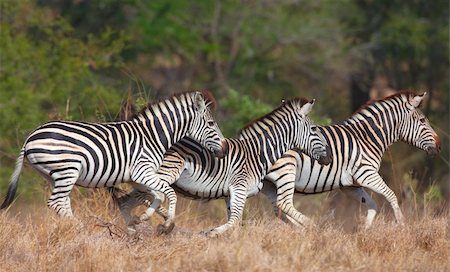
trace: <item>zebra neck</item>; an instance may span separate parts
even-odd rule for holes
[[[167,102],[163,101],[150,106],[141,114],[137,118],[137,122],[140,124],[144,137],[147,138],[149,144],[159,153],[163,154],[174,144],[187,135],[188,128],[193,115],[189,108],[178,105],[172,105],[171,101]]]
[[[375,155],[381,161],[382,156],[389,147],[399,139],[398,132],[398,121],[396,117],[392,115],[392,111],[384,108],[384,107],[380,102],[361,110],[348,119],[345,124],[350,126],[352,130],[360,141],[367,149],[371,154]]]
[[[294,133],[290,133],[291,128],[288,130],[280,124],[275,124],[271,126],[263,121],[258,121],[250,127],[244,130],[240,133],[239,138],[246,140],[249,146],[249,150],[252,150],[258,153],[260,162],[264,170],[268,171],[275,162],[288,150],[292,148],[292,144],[288,140],[289,137],[294,138]]]

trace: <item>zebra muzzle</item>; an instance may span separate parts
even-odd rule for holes
[[[327,144],[326,147],[325,155],[321,156],[320,157],[318,160],[319,164],[323,165],[327,165],[331,163],[332,159],[332,154],[331,149]]]
[[[221,146],[223,147],[219,150],[215,150],[214,152],[214,156],[220,158],[221,158],[225,157],[228,153],[229,145],[228,147],[228,142],[224,140],[223,139]]]
[[[437,147],[428,147],[426,150],[427,155],[433,157],[437,155],[440,151],[440,146],[438,145],[435,146]]]

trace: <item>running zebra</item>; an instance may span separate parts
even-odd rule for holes
[[[394,193],[386,184],[378,173],[383,155],[387,148],[395,142],[399,140],[426,151],[430,155],[436,155],[440,149],[440,140],[424,115],[418,108],[425,94],[419,95],[409,92],[401,92],[381,100],[370,102],[362,107],[348,119],[341,124],[319,127],[331,149],[333,159],[329,165],[325,166],[319,164],[307,155],[292,150],[286,153],[272,168],[265,178],[263,192],[271,199],[276,213],[278,214],[278,208],[276,204],[277,188],[272,185],[290,175],[295,175],[295,192],[301,194],[316,194],[340,188],[368,207],[368,212],[365,223],[366,228],[371,225],[377,212],[376,204],[363,188],[367,188],[384,196],[393,208],[397,222],[403,223],[403,216]],[[286,214],[287,218],[295,224],[302,224],[303,222]]]
[[[165,151],[185,136],[191,137],[217,156],[223,156],[226,151],[226,143],[218,126],[211,115],[210,109],[215,103],[213,96],[207,91],[201,92],[188,92],[175,95],[167,99],[149,105],[129,121],[105,123],[104,124],[64,121],[53,121],[45,124],[35,130],[26,140],[17,160],[15,170],[12,176],[7,195],[0,208],[7,208],[11,203],[15,195],[22,166],[25,159],[49,180],[53,187],[52,193],[48,201],[48,206],[63,216],[72,216],[72,212],[69,195],[74,185],[93,188],[100,187],[112,187],[123,182],[133,182],[133,185],[141,190],[153,190],[166,194],[170,204],[176,203],[176,195],[170,185],[159,179],[156,173],[162,161]]]
[[[241,219],[245,203],[247,198],[256,194],[261,190],[263,177],[272,166],[287,150],[298,147],[321,163],[329,163],[330,159],[328,150],[324,140],[307,115],[313,107],[314,100],[295,99],[286,102],[272,112],[250,124],[240,132],[239,139],[226,139],[229,149],[227,155],[220,159],[215,158],[193,139],[184,139],[172,147],[166,154],[159,172],[161,179],[173,185],[175,189],[183,195],[196,199],[206,199],[227,198],[229,210],[228,222],[206,233],[210,236],[217,236],[234,226]],[[119,206],[127,224],[132,228],[130,213],[133,207],[147,200],[147,206],[154,196],[156,199],[145,213],[141,216],[141,220],[148,219],[155,209],[167,219],[166,210],[158,207],[162,199],[156,193],[151,196],[136,189],[129,194],[119,199]],[[277,188],[277,207],[294,218],[299,215],[293,205],[294,184],[293,179],[289,182],[275,182],[274,186]]]

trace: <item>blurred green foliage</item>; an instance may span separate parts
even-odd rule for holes
[[[11,157],[2,156],[1,161],[2,165],[13,166],[11,158],[15,156],[29,133],[35,128],[49,120],[54,119],[96,121],[97,112],[99,111],[108,116],[109,120],[113,119],[119,111],[122,95],[121,91],[117,88],[118,84],[114,79],[103,80],[98,70],[120,67],[122,61],[118,53],[122,51],[125,45],[126,39],[122,37],[111,39],[114,32],[110,30],[106,30],[98,36],[89,35],[85,41],[76,37],[76,32],[68,22],[55,14],[49,9],[36,6],[32,1],[2,1],[0,12],[0,53],[0,121],[0,149],[3,155],[7,154]],[[0,188],[6,188],[8,178],[11,168],[1,167],[3,176]]]
[[[386,158],[381,170],[382,174],[393,188],[401,190],[402,173],[413,170],[423,193],[434,185],[447,199],[450,192],[448,159],[449,133],[448,108],[449,102],[448,3],[444,1],[358,0],[328,1],[248,1],[116,0],[82,1],[64,0],[0,0],[0,191],[4,192],[14,164],[14,158],[26,137],[34,128],[51,119],[62,119],[92,121],[109,121],[118,119],[121,106],[127,99],[140,107],[150,98],[158,98],[174,92],[198,89],[210,89],[219,101],[218,116],[225,136],[234,136],[244,124],[270,111],[284,99],[295,97],[317,98],[312,117],[315,122],[322,125],[340,121],[351,115],[350,80],[356,74],[366,79],[370,88],[380,76],[386,78],[390,89],[428,90],[429,98],[422,108],[442,137],[442,157],[430,161],[420,152],[404,145],[394,146],[391,157]],[[26,192],[30,183],[23,182],[19,189]]]
[[[8,152],[16,150],[21,146],[11,146],[11,139],[15,143],[23,141],[28,133],[37,126],[51,119],[74,119],[95,120],[95,112],[99,110],[110,115],[110,119],[115,116],[119,109],[122,96],[115,88],[114,80],[106,81],[101,79],[96,70],[120,66],[121,61],[118,53],[124,48],[125,40],[119,39],[111,40],[112,30],[107,30],[97,37],[89,36],[87,40],[83,41],[75,37],[74,30],[64,19],[54,15],[49,9],[36,7],[31,1],[2,1],[1,16],[0,49],[1,53],[0,94],[0,146],[1,150]]]
[[[223,121],[221,127],[224,132],[226,137],[235,137],[238,133],[245,125],[251,121],[272,111],[272,107],[247,95],[238,93],[236,90],[230,89],[226,97],[222,99],[219,104],[222,107],[226,108],[228,112],[227,115],[231,117]]]
[[[248,123],[270,112],[281,104],[281,100],[277,105],[271,106],[257,99],[248,95],[242,94],[233,89],[229,89],[226,97],[222,98],[219,103],[220,106],[226,109],[225,114],[228,118],[223,121],[221,127],[224,132],[226,137],[235,137],[244,126]],[[312,111],[310,116],[314,123],[318,125],[327,125],[331,123],[331,118],[324,116],[319,116]]]

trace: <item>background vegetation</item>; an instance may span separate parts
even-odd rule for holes
[[[399,90],[427,91],[429,95],[422,107],[442,140],[442,151],[438,157],[430,159],[422,152],[404,144],[395,144],[385,156],[381,174],[406,206],[422,211],[430,209],[435,213],[441,213],[450,200],[449,169],[449,9],[447,1],[401,0],[240,1],[126,0],[55,0],[45,1],[19,0],[0,0],[0,196],[5,194],[16,156],[28,134],[45,121],[56,119],[94,121],[110,121],[124,118],[120,108],[130,102],[138,107],[148,100],[167,96],[175,92],[198,89],[210,89],[219,101],[217,116],[225,134],[231,137],[248,121],[269,111],[283,99],[299,96],[318,99],[312,116],[318,124],[336,123],[345,119],[357,108],[371,98],[378,98]],[[48,191],[44,182],[33,170],[25,169],[19,189],[19,204],[27,205],[36,202],[43,207]],[[348,205],[337,205],[343,201],[337,192],[299,200],[303,210],[312,214],[334,208],[338,213],[346,213]],[[377,199],[381,207],[387,203],[383,200]]]

